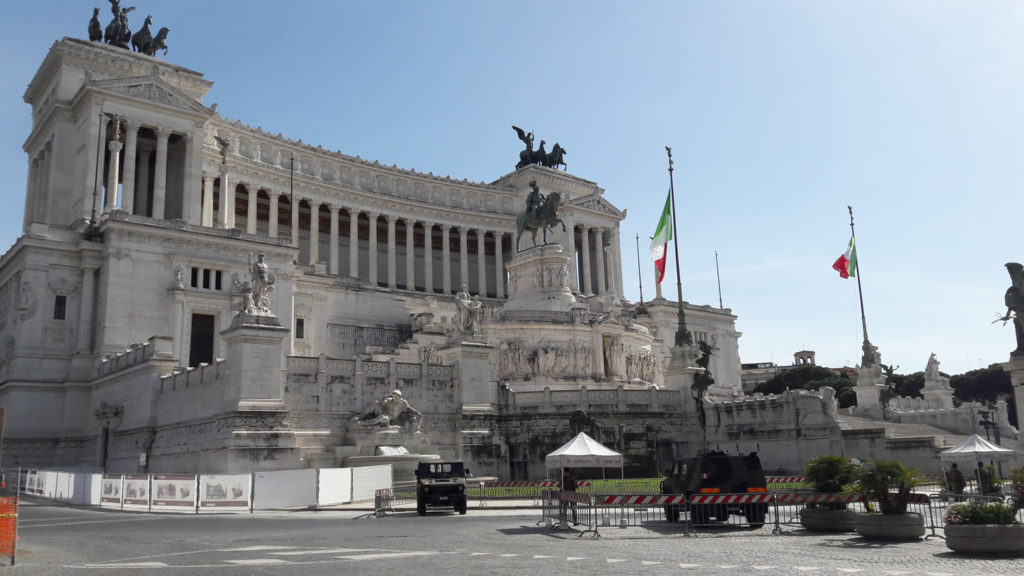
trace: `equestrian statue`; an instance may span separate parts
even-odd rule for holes
[[[516,243],[516,250],[519,251],[519,241],[524,231],[531,231],[534,246],[536,247],[536,232],[542,229],[544,246],[547,244],[546,235],[547,230],[557,224],[561,224],[562,230],[566,233],[566,227],[562,219],[557,216],[557,212],[561,199],[560,194],[556,191],[552,192],[545,197],[539,190],[535,180],[530,182],[531,191],[526,200],[527,207],[524,213],[518,215],[516,221],[517,230]]]

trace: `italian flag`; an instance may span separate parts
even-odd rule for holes
[[[661,283],[665,274],[667,255],[667,242],[672,239],[671,210],[671,191],[666,200],[665,206],[650,246],[651,256],[655,263],[656,275],[656,283]]]
[[[855,240],[852,236],[846,250],[833,264],[833,269],[839,272],[840,276],[845,279],[856,275],[857,264],[857,260],[855,244]]]

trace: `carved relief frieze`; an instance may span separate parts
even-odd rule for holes
[[[503,341],[498,348],[498,378],[519,377],[529,375],[585,376],[590,373],[593,359],[593,350],[586,340],[580,339],[567,342],[557,342],[543,341],[535,345],[519,339]]]

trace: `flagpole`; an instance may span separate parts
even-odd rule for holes
[[[670,193],[672,208],[672,216],[673,238],[675,253],[675,263],[677,275],[678,317],[678,325],[675,337],[675,346],[687,346],[692,345],[693,341],[686,325],[681,282],[678,245],[679,229],[677,225],[673,175],[674,170],[671,149],[669,146],[665,146],[668,155],[670,182]]]
[[[866,326],[866,321],[861,284],[861,274],[859,268],[859,258],[855,262],[855,275],[857,279],[859,300],[861,312],[864,343],[869,345],[869,341]],[[854,220],[852,212],[852,206],[847,205],[850,216],[851,237],[854,244],[854,251],[856,245],[854,227]]]
[[[642,289],[642,277],[640,260],[639,241],[639,236],[636,232],[636,244],[638,268],[638,275],[640,295],[640,302],[641,308],[644,303]]]
[[[724,305],[722,300],[721,285],[720,278],[718,257],[717,250],[715,250],[716,270],[716,275],[718,286],[718,290],[720,301],[720,309],[724,309]]]

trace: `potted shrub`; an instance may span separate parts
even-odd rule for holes
[[[815,492],[840,495],[844,487],[855,480],[857,468],[848,457],[834,455],[822,455],[811,460],[806,467],[804,473],[805,479],[812,485]],[[800,522],[805,529],[812,530],[840,532],[853,531],[857,514],[847,509],[846,502],[808,502],[800,514]]]
[[[846,487],[845,492],[859,494],[868,509],[867,513],[858,514],[855,523],[855,529],[858,534],[866,538],[893,540],[915,540],[925,535],[924,518],[922,514],[907,511],[911,489],[921,481],[916,471],[893,461],[878,460],[873,463],[867,463],[859,467],[854,482]],[[878,503],[877,513],[872,503]]]
[[[1024,555],[1024,524],[1016,523],[1014,507],[997,501],[974,500],[969,502],[952,504],[945,513],[945,534],[947,547],[957,553],[975,555],[994,555],[1015,556]]]

